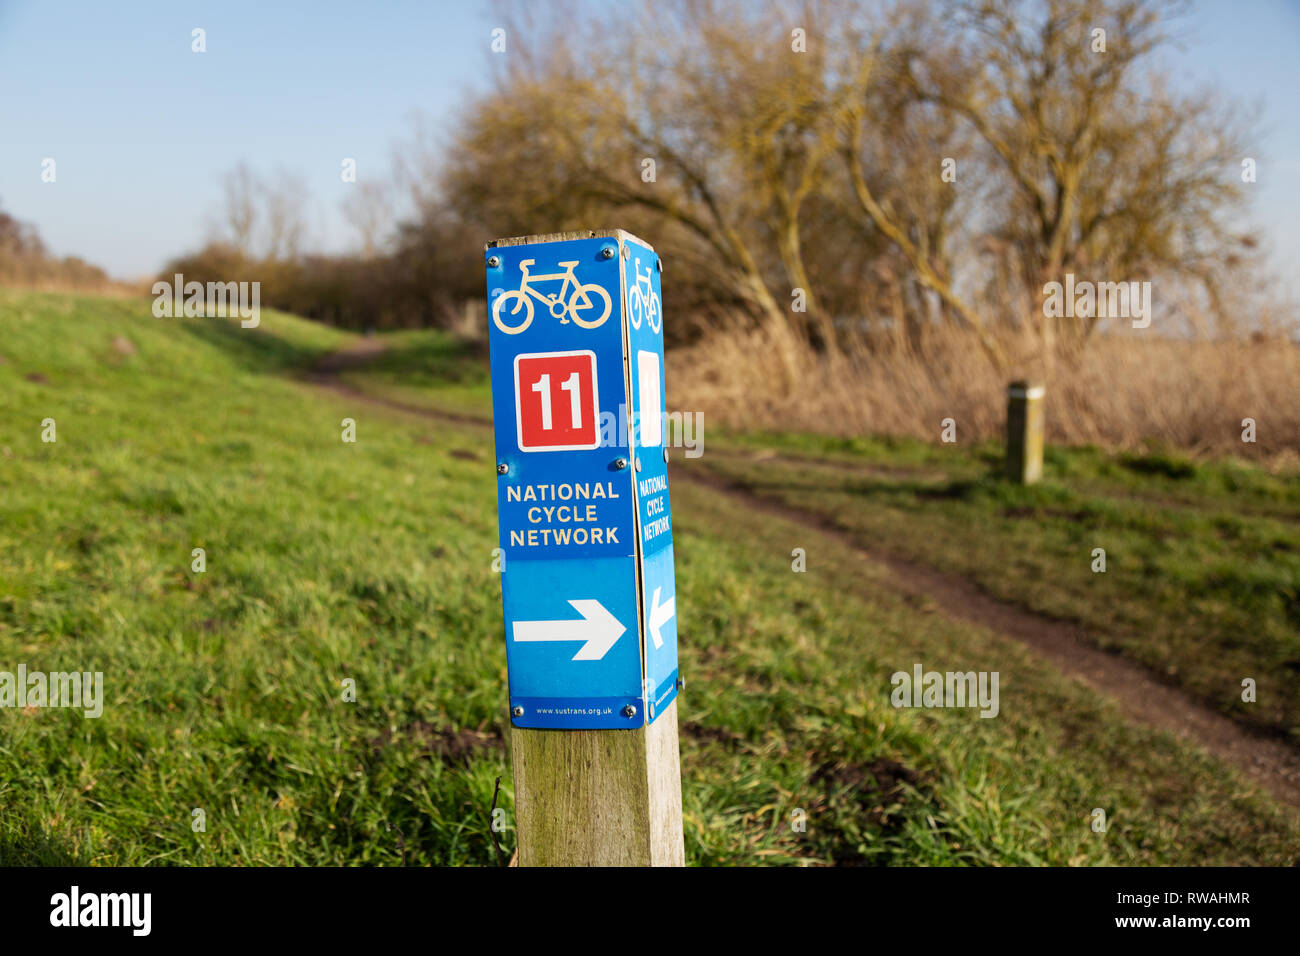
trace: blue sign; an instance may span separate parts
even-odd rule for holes
[[[512,721],[518,727],[572,729],[641,727],[654,720],[677,695],[677,615],[667,474],[660,261],[651,247],[620,230],[560,241],[503,240],[487,246],[486,265],[503,596]]]

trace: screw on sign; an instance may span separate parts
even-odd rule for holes
[[[682,685],[677,664],[677,608],[664,434],[663,325],[659,259],[650,245],[617,229],[494,241],[485,252],[497,473],[499,543],[505,558],[502,586],[520,861],[522,865],[682,864],[683,854],[675,699]]]

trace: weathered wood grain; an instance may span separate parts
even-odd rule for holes
[[[650,726],[627,730],[563,731],[513,728],[511,739],[520,866],[684,866],[676,700]]]

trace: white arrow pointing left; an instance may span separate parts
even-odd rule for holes
[[[583,617],[575,620],[529,621],[515,621],[513,627],[514,640],[519,642],[542,641],[585,641],[571,660],[601,660],[627,628],[598,601],[582,599],[567,601]]]
[[[653,641],[656,648],[662,648],[663,640],[660,629],[670,619],[675,615],[675,594],[662,604],[660,602],[661,588],[656,588],[653,593],[649,621],[649,625]]]

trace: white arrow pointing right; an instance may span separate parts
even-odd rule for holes
[[[656,648],[662,648],[663,640],[660,629],[670,619],[675,615],[675,595],[671,597],[664,603],[660,605],[661,588],[656,588],[652,597],[652,604],[649,617],[649,625],[653,641]]]
[[[514,641],[521,642],[581,640],[585,642],[573,657],[573,661],[602,659],[627,628],[597,600],[582,599],[567,601],[583,617],[575,620],[531,621],[515,621],[513,627]]]

